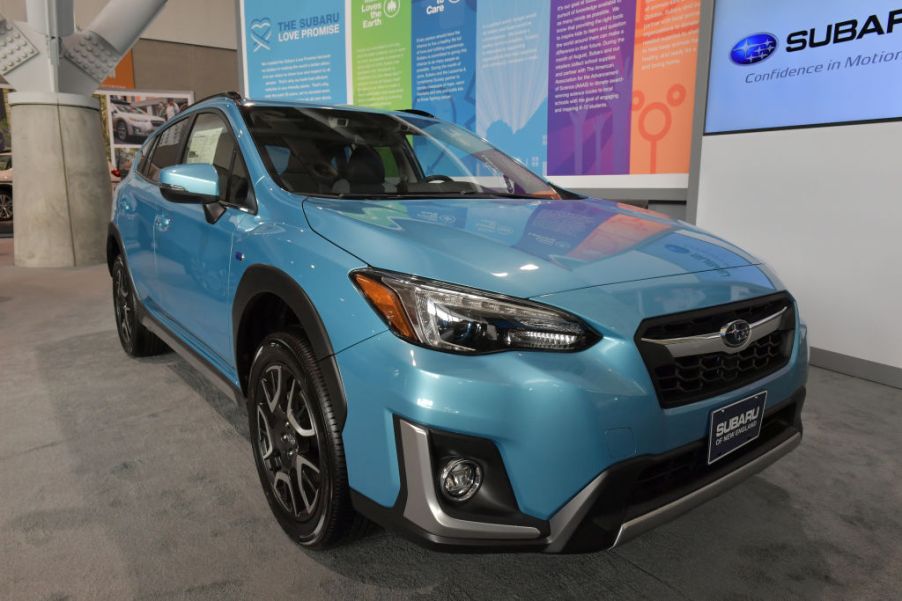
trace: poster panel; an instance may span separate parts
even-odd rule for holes
[[[351,29],[352,62],[354,91],[353,95],[355,104],[368,107],[392,109],[403,109],[412,107],[411,52],[411,0],[352,0]]]
[[[548,52],[550,4],[547,0],[520,0],[514,4],[507,0],[479,0],[477,19],[476,116],[476,132],[539,174],[547,174],[547,134]]]
[[[659,0],[637,0],[636,32],[633,77],[630,167],[630,174],[688,173],[689,169],[697,59],[701,4],[700,0],[663,1]]]
[[[352,98],[355,105],[389,109],[418,108],[477,132],[536,172],[577,187],[596,187],[607,181],[626,181],[617,176],[673,174],[684,178],[689,168],[701,0],[403,0],[241,1],[247,93],[251,97],[343,104]]]
[[[282,0],[255,0],[241,3],[245,22],[242,30],[247,92],[250,97],[264,99],[287,99],[310,102],[335,104],[347,102],[345,39],[345,0],[305,0],[289,2]]]
[[[413,0],[412,6],[413,56],[413,107],[474,130],[476,122],[476,0]]]
[[[552,0],[549,71],[548,170],[549,175],[607,175],[629,174],[634,39],[636,2],[628,0]]]

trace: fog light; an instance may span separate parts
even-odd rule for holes
[[[440,485],[443,495],[450,500],[460,502],[470,499],[480,487],[482,478],[482,470],[478,464],[468,459],[456,458],[447,462],[442,470],[440,478]]]

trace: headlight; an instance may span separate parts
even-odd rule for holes
[[[508,350],[579,351],[596,342],[600,337],[574,317],[564,312],[535,303],[409,276],[362,269],[351,274],[352,279],[396,335],[408,341],[440,350],[461,353],[484,353]]]

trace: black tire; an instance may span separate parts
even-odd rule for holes
[[[155,335],[141,324],[138,320],[134,290],[126,267],[123,259],[120,254],[114,261],[112,271],[112,287],[114,310],[117,331],[123,350],[132,357],[146,357],[160,354],[169,351],[168,347]]]
[[[250,433],[256,467],[269,506],[282,528],[293,541],[304,547],[323,549],[363,533],[368,523],[351,506],[343,446],[331,399],[308,341],[300,329],[291,328],[264,338],[256,354],[249,378],[247,406]]]

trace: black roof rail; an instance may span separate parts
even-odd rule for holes
[[[194,104],[197,104],[201,102],[215,98],[223,97],[231,99],[237,103],[241,104],[245,99],[242,95],[235,91],[226,91],[207,96],[196,101]]]
[[[399,112],[402,112],[420,116],[429,118],[436,119],[435,115],[428,112],[420,109],[409,108],[407,109],[403,109]]]

